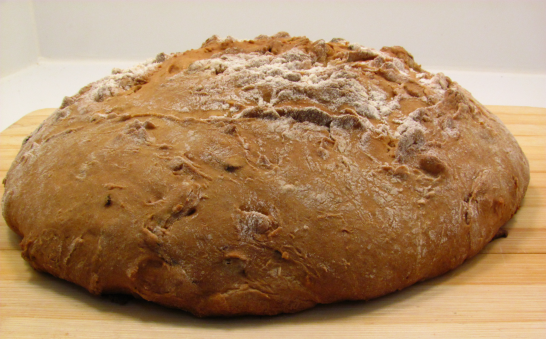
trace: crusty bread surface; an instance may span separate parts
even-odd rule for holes
[[[114,69],[111,75],[87,86],[74,96],[65,98],[60,108],[27,138],[4,180],[3,215],[8,225],[20,236],[23,256],[33,267],[82,286],[94,294],[126,293],[201,316],[254,314],[265,315],[300,311],[321,303],[375,298],[450,271],[479,252],[517,211],[529,182],[529,165],[516,140],[499,120],[455,82],[442,74],[427,73],[402,47],[385,47],[378,51],[339,39],[313,41],[283,33],[244,41],[211,37],[199,49],[173,54],[159,54],[155,59],[127,70]]]

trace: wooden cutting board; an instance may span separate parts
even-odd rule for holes
[[[199,319],[181,311],[165,308],[148,302],[133,300],[122,306],[105,298],[92,296],[81,288],[48,275],[35,272],[20,256],[19,239],[6,225],[2,218],[0,222],[0,338],[241,338],[341,338],[345,337],[396,338],[464,338],[468,337],[499,338],[546,338],[546,108],[489,106],[490,110],[501,118],[516,137],[531,163],[531,181],[523,205],[516,215],[505,227],[509,233],[507,238],[495,240],[481,253],[454,271],[432,280],[418,284],[397,293],[367,302],[347,302],[321,306],[296,314],[271,317],[246,317],[230,319]],[[4,177],[24,138],[36,128],[53,110],[43,109],[29,114],[0,134],[0,178]]]

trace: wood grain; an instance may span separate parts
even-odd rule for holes
[[[75,285],[35,271],[21,258],[18,243],[20,239],[6,225],[2,218],[0,222],[0,338],[170,338],[175,336],[182,338],[341,338],[428,338],[546,338],[546,108],[487,106],[502,120],[515,136],[530,161],[531,181],[521,209],[506,226],[510,236],[491,242],[483,252],[454,271],[432,280],[418,284],[400,292],[367,302],[348,302],[320,306],[298,314],[269,317],[246,317],[231,319],[198,319],[184,312],[166,308],[140,300],[132,300],[126,305],[117,304],[104,297],[95,297]],[[24,138],[36,128],[53,110],[44,109],[28,114],[0,134],[0,177],[4,177]]]

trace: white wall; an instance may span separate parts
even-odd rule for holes
[[[33,12],[33,3],[29,0],[0,0],[0,78],[14,73],[31,64],[37,62],[39,56],[38,45],[38,39]]]
[[[239,1],[235,0],[205,1],[34,1],[41,55],[47,58],[104,58],[145,59],[161,52],[175,52],[199,47],[204,40],[214,34],[249,39],[261,34],[273,34],[283,29],[293,35],[305,35],[312,39],[340,37],[374,48],[391,45],[401,45],[414,54],[416,60],[427,68],[443,68],[503,72],[546,73],[546,1],[513,0],[507,1],[306,1],[299,0],[283,1]]]

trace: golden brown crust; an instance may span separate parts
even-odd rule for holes
[[[320,303],[378,297],[451,270],[480,251],[517,210],[530,180],[527,160],[515,140],[499,120],[448,77],[426,73],[401,46],[377,51],[337,39],[328,43],[280,34],[248,41],[210,38],[200,49],[159,57],[130,71],[114,70],[113,75],[88,86],[69,99],[28,138],[7,174],[2,212],[9,226],[22,237],[23,256],[36,268],[85,287],[92,293],[127,293],[200,315],[274,314],[299,311]]]

